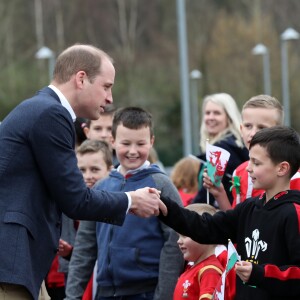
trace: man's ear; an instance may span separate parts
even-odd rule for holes
[[[290,172],[290,164],[288,162],[284,161],[279,164],[278,176],[284,176]]]
[[[83,88],[84,80],[87,77],[85,72],[83,71],[78,71],[75,75],[75,80],[77,87],[79,87],[81,89]]]

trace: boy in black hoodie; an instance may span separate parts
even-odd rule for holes
[[[300,299],[300,191],[290,190],[290,178],[296,173],[300,166],[300,143],[298,134],[292,128],[281,126],[276,126],[271,128],[266,128],[256,133],[250,144],[250,160],[247,169],[251,177],[255,189],[262,189],[266,192],[260,197],[249,198],[234,209],[224,212],[220,211],[213,216],[206,214],[199,216],[198,214],[180,207],[168,199],[162,199],[167,206],[168,210],[167,216],[160,215],[161,220],[181,234],[188,236],[199,243],[226,244],[228,239],[237,244],[237,251],[241,256],[242,262],[236,264],[235,268],[237,274],[236,299],[248,300]]]

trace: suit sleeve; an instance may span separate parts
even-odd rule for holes
[[[66,287],[66,296],[65,300],[81,300],[84,292],[86,288],[88,282],[90,278],[93,273],[93,269],[97,258],[97,251],[96,228],[96,222],[90,221],[81,221],[79,227],[76,237],[74,246],[73,251],[69,265],[68,276]]]
[[[45,111],[36,122],[32,130],[29,138],[33,153],[40,173],[52,199],[56,201],[61,210],[68,216],[73,219],[81,219],[99,221],[121,225],[124,220],[128,206],[128,199],[125,193],[116,193],[92,190],[86,187],[81,173],[77,166],[77,161],[74,149],[73,149],[75,137],[74,125],[67,111],[62,110],[59,105]]]

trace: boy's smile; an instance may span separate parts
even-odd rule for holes
[[[93,186],[98,180],[103,178],[107,176],[109,173],[109,169],[106,164],[103,153],[101,151],[93,153],[77,154],[78,166],[82,173],[84,178],[84,180],[88,187],[93,187]]]
[[[199,258],[203,258],[202,256],[206,257],[207,255],[208,250],[207,249],[209,248],[208,245],[203,245],[196,242],[190,238],[182,235],[179,235],[179,237],[177,243],[182,253],[185,260],[191,262],[195,262],[199,260]]]
[[[150,131],[149,127],[144,127],[137,129],[130,129],[122,125],[118,125],[116,132],[116,137],[113,143],[113,147],[115,148],[116,154],[121,166],[121,173],[124,175],[127,171],[136,169],[143,165],[146,160],[148,159],[149,153],[154,141],[154,138],[150,136]]]

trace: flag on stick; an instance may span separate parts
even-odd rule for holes
[[[215,186],[219,187],[221,183],[223,175],[224,175],[227,164],[230,157],[230,153],[226,150],[220,147],[215,146],[210,144],[207,141],[206,146],[206,150],[207,170],[208,176],[209,176],[212,182]]]
[[[236,262],[241,260],[235,248],[230,239],[228,240],[227,257],[227,262],[225,270],[222,275],[220,279],[213,295],[212,300],[224,300],[225,298],[225,287],[226,277],[228,273],[234,266]]]
[[[218,187],[220,186],[228,161],[230,157],[230,153],[226,150],[220,147],[215,146],[210,144],[207,140],[206,143],[206,151],[207,169],[207,173],[213,184]],[[209,192],[207,189],[207,204],[209,204]]]

